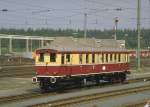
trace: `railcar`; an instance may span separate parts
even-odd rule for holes
[[[150,55],[150,50],[141,50],[140,55],[142,57],[149,57]],[[129,50],[130,54],[128,55],[131,57],[137,57],[137,51],[135,50]]]
[[[41,89],[46,90],[50,88],[53,88],[61,86],[64,84],[72,83],[79,84],[86,84],[88,80],[89,81],[93,81],[98,84],[101,80],[106,81],[112,82],[116,81],[120,81],[122,82],[126,80],[126,74],[129,73],[129,60],[130,62],[129,56],[129,52],[123,49],[111,48],[89,47],[79,46],[81,47],[70,47],[68,46],[64,48],[65,47],[60,47],[56,46],[54,47],[50,46],[48,47],[36,50],[35,58],[36,76],[32,78],[33,82],[35,83],[39,83]]]

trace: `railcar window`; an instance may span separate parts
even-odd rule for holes
[[[123,54],[123,62],[126,62],[126,54]]]
[[[86,63],[89,63],[89,56],[90,55],[86,54]]]
[[[104,63],[104,54],[102,54],[102,63]]]
[[[126,62],[126,54],[124,54],[124,62]]]
[[[126,57],[127,62],[129,62],[129,54],[127,54]]]
[[[106,62],[108,62],[108,54],[106,54]]]
[[[69,62],[70,62],[70,54],[66,54],[66,61]]]
[[[39,62],[44,62],[44,53],[40,53],[39,60]]]
[[[112,54],[110,54],[110,61],[112,61]]]
[[[102,54],[99,54],[99,63],[102,63]]]
[[[82,54],[80,54],[79,57],[79,63],[82,64]]]
[[[117,56],[118,55],[114,54],[114,59],[116,63]]]
[[[50,62],[56,62],[56,53],[50,53]]]
[[[121,56],[122,55],[118,54],[118,62],[122,61],[121,60]]]
[[[97,54],[97,58],[96,59],[97,63],[99,63],[99,54]]]
[[[64,54],[62,54],[61,57],[61,64],[64,64]]]
[[[95,63],[95,54],[92,54],[92,63]]]

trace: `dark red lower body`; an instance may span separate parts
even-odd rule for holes
[[[54,66],[36,66],[36,69],[37,75],[50,76],[63,76],[70,75],[68,76],[80,75],[95,74],[106,73],[119,72],[128,71],[129,69],[129,64],[127,63],[119,63],[115,64],[101,64],[85,65],[70,65]]]

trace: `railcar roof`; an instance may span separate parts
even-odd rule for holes
[[[102,47],[103,48],[99,47],[69,47],[55,46],[51,46],[47,48],[46,47],[41,49],[37,49],[40,51],[41,50],[48,50],[49,49],[54,51],[63,52],[97,52],[102,51],[111,52],[115,51],[116,52],[124,52],[128,51],[124,49],[110,48],[106,48]]]
[[[105,47],[110,48],[108,47],[115,48],[120,48],[120,45],[116,40],[112,39],[102,39],[88,38],[84,39],[86,38],[80,38],[66,37],[59,37],[55,38],[55,39],[51,44],[51,45],[55,45],[68,46],[68,45],[71,46],[73,45],[74,46],[78,44],[81,46],[94,47]]]
[[[49,46],[44,47],[40,49],[37,50],[39,51],[44,49],[49,49],[54,50],[60,52],[97,52],[102,51],[113,52],[111,51],[120,52],[127,52],[127,50],[123,48],[120,48],[117,43],[117,41],[111,39],[107,39],[99,40],[99,41],[94,38],[86,38],[88,39],[81,38],[77,39],[76,37],[76,39],[71,37],[58,37],[60,38],[56,38]]]

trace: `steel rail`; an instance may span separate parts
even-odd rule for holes
[[[31,99],[40,97],[50,95],[54,95],[57,93],[52,93],[46,94],[48,93],[42,93],[37,92],[33,93],[29,93],[20,95],[13,96],[3,97],[0,98],[0,105],[1,105],[14,102],[21,101],[27,99]]]
[[[127,104],[122,107],[144,107],[144,106],[149,99],[141,101],[140,101]]]
[[[19,73],[7,74],[0,75],[1,78],[8,77],[21,77],[30,76],[34,76],[34,73],[30,72],[24,73],[23,72]]]
[[[14,77],[23,76],[21,77],[26,76],[34,76],[35,75],[34,68],[35,67],[28,67],[28,69],[25,65],[25,67],[14,68],[14,67],[11,68],[7,67],[9,68],[4,67],[6,68],[1,68],[0,71],[0,77]]]
[[[23,65],[19,64],[21,65],[2,65],[1,67],[2,69],[9,68],[21,68],[32,67],[36,67],[32,64],[23,64],[25,65],[21,64]]]

